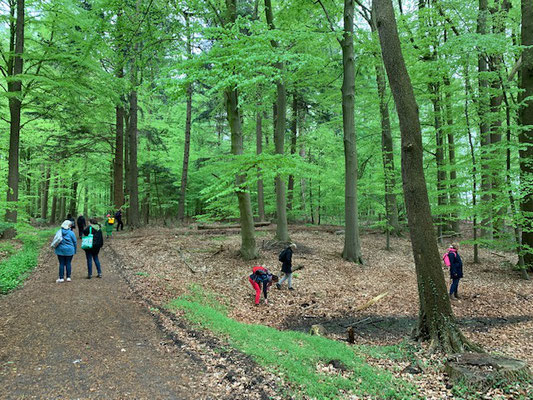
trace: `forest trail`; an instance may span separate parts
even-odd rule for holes
[[[170,354],[165,346],[166,339],[146,308],[132,296],[125,281],[112,264],[105,247],[101,253],[103,279],[86,279],[87,271],[84,251],[79,249],[73,260],[72,283],[54,283],[57,276],[57,258],[50,252],[22,289],[0,299],[0,399],[98,398],[113,399],[197,399],[218,398],[210,395],[205,386],[199,387],[205,369],[183,352],[175,351]]]

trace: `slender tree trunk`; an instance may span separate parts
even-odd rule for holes
[[[443,349],[446,353],[461,352],[471,347],[456,325],[447,292],[434,230],[423,167],[423,154],[422,139],[418,108],[411,83],[402,54],[393,8],[391,0],[373,0],[383,59],[399,117],[402,140],[402,176],[409,228],[416,270],[420,302],[419,323],[414,335],[421,340],[431,340],[431,347]]]
[[[188,82],[186,90],[186,118],[185,127],[184,150],[181,179],[180,190],[180,194],[178,206],[178,217],[179,221],[184,221],[185,217],[185,211],[186,195],[190,149],[191,128],[192,110],[192,98],[193,88],[191,83]],[[189,23],[189,15],[187,11],[185,11],[185,15],[187,36],[187,57],[192,58],[192,50],[191,37]]]
[[[145,225],[149,224],[150,215],[150,211],[151,195],[150,197],[151,189],[151,175],[150,168],[146,168],[145,179],[146,189],[145,194],[143,199],[142,212],[142,217]],[[158,198],[159,200],[159,195]]]
[[[358,169],[356,146],[355,121],[354,111],[355,107],[355,70],[353,36],[354,28],[354,0],[344,0],[344,28],[343,37],[340,42],[342,50],[343,64],[342,105],[343,121],[344,143],[345,167],[345,239],[342,257],[346,260],[363,264],[359,236],[357,197],[357,167]]]
[[[280,77],[276,84],[277,95],[276,104],[276,112],[274,138],[275,146],[275,154],[284,155],[284,144],[286,125],[286,91],[282,76],[284,67],[280,61],[274,64],[279,71]],[[276,239],[281,242],[290,242],[287,220],[287,205],[285,183],[280,175],[276,175],[275,179],[276,197],[276,208],[277,212],[276,217]],[[265,10],[267,23],[272,31],[275,28],[273,21],[273,14],[270,0],[265,0]],[[276,49],[280,46],[275,40],[271,40],[271,46]]]
[[[375,69],[376,73],[376,79],[379,101],[381,126],[382,160],[384,172],[385,188],[385,207],[387,223],[387,250],[389,247],[390,233],[397,235],[401,235],[401,228],[399,223],[397,199],[395,192],[396,186],[393,145],[392,132],[390,124],[390,117],[388,103],[386,97],[386,80],[381,55],[377,52],[375,53],[376,61]],[[373,15],[370,24],[373,34],[377,34],[377,29]]]
[[[124,111],[124,127],[125,131],[124,140],[124,177],[125,175],[124,184],[124,188],[125,202],[127,198],[128,205],[126,214],[126,218],[129,224],[129,215],[130,193],[130,177],[131,173],[130,168],[130,155],[129,157],[130,149],[130,126],[129,107],[128,112]]]
[[[114,186],[113,190],[114,192],[114,200],[115,208],[118,209],[124,205],[124,109],[122,104],[116,106],[116,128],[115,147],[114,170],[114,180],[113,178]]]
[[[8,59],[7,72],[9,79],[7,83],[9,96],[10,127],[8,165],[8,183],[6,213],[5,218],[7,222],[17,223],[17,211],[19,195],[19,155],[22,101],[21,100],[22,82],[19,77],[23,71],[23,60],[22,55],[24,51],[24,18],[25,7],[24,0],[17,0],[16,4],[12,2],[10,12],[12,20],[10,24],[11,35],[10,48],[10,54]],[[4,234],[5,238],[14,237],[16,233],[14,228],[7,230]],[[16,16],[14,15],[16,5]]]
[[[265,212],[264,199],[264,186],[262,176],[261,168],[259,166],[256,173],[258,174],[257,189],[258,213],[260,222],[266,220]],[[262,154],[262,118],[261,111],[257,111],[256,116],[256,154],[258,155]]]
[[[524,261],[529,271],[533,272],[533,197],[532,193],[533,181],[533,3],[529,0],[522,0],[521,4],[522,16],[521,40],[524,47],[522,58],[522,67],[520,79],[520,88],[523,90],[520,96],[521,102],[524,102],[524,106],[519,110],[520,124],[525,128],[521,130],[519,137],[519,141],[522,146],[520,152],[520,176],[521,186],[524,192],[522,196],[521,208],[524,218],[524,222],[522,236],[522,244],[527,250],[524,255]]]
[[[58,194],[59,182],[59,177],[54,174],[53,183],[53,194],[51,210],[50,222],[53,224],[56,223],[57,219]]]
[[[137,115],[138,111],[137,100],[137,92],[135,89],[130,92],[130,110],[129,117],[130,115],[129,146],[129,181],[130,179],[129,190],[130,199],[129,206],[129,217],[128,222],[131,227],[138,227],[140,223],[139,212],[138,172],[137,155],[137,136],[138,132],[137,125]]]
[[[445,90],[446,122],[448,145],[448,158],[450,174],[449,195],[449,200],[452,210],[450,214],[450,227],[453,235],[457,235],[460,234],[460,228],[458,212],[459,206],[457,192],[458,192],[457,183],[456,158],[455,153],[455,143],[454,126],[452,108],[452,96],[450,80],[448,76],[445,76],[444,80]]]
[[[41,207],[41,218],[46,221],[48,217],[48,207],[49,199],[50,179],[50,175],[51,175],[49,166],[46,167],[45,178],[43,184],[43,191]]]
[[[237,196],[239,205],[241,232],[241,244],[240,253],[244,259],[249,260],[257,258],[258,254],[256,246],[253,215],[249,191],[246,185],[246,176],[239,174],[236,177]],[[238,156],[242,155],[244,151],[243,144],[243,136],[240,111],[238,101],[238,93],[236,88],[230,87],[224,91],[228,123],[231,131],[231,150],[233,155]],[[237,0],[226,0],[227,13],[226,18],[227,23],[233,25],[237,17]]]
[[[488,120],[490,110],[489,105],[489,83],[486,76],[488,71],[487,55],[480,51],[478,57],[479,92],[478,105],[478,112],[480,125],[481,163],[481,200],[483,204],[481,227],[481,236],[486,239],[492,240],[493,231],[490,205],[492,204],[491,190],[492,186],[491,181],[490,168],[488,164],[490,143],[490,126]],[[488,0],[479,0],[479,11],[477,27],[477,33],[485,36],[488,32],[487,24],[488,12]]]
[[[475,154],[475,150],[470,121],[470,116],[468,104],[471,88],[469,74],[469,63],[467,60],[465,67],[465,119],[472,163],[472,197],[473,219],[473,231],[474,253],[474,263],[479,263],[479,250],[478,252],[479,245],[477,241],[478,235],[478,220],[477,215],[478,211],[477,206],[477,166]]]
[[[68,209],[70,214],[74,217],[76,216],[77,210],[77,199],[78,179],[77,174],[72,175],[72,184],[71,189],[70,204]]]
[[[298,97],[296,91],[293,95],[292,109],[293,115],[292,114],[291,132],[291,140],[290,153],[292,157],[296,152],[297,145],[298,125]],[[288,180],[288,197],[287,207],[290,211],[293,209],[294,193],[295,180],[293,174],[290,174]]]

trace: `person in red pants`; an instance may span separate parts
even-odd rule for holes
[[[262,266],[256,266],[252,268],[252,274],[249,276],[249,280],[256,293],[255,296],[255,305],[258,306],[260,301],[261,289],[262,289],[265,301],[265,304],[268,304],[268,300],[267,295],[268,289],[272,284],[274,282],[278,282],[279,279],[278,276],[271,274],[267,269]]]

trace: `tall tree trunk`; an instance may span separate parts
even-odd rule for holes
[[[52,202],[50,219],[50,223],[54,224],[57,220],[58,196],[59,182],[59,178],[54,172],[53,183],[53,195]]]
[[[524,102],[524,106],[520,110],[520,124],[525,128],[521,130],[519,137],[519,141],[522,146],[520,152],[520,175],[521,185],[524,191],[522,196],[521,209],[524,216],[524,222],[522,236],[522,244],[527,250],[524,255],[524,261],[529,271],[533,272],[533,196],[532,192],[533,178],[533,3],[529,0],[522,0],[521,6],[522,14],[522,19],[521,38],[524,49],[522,56],[522,67],[520,81],[520,88],[523,90],[520,96],[521,102]]]
[[[43,184],[43,190],[41,206],[41,218],[46,221],[48,217],[48,204],[49,200],[50,178],[50,167],[48,166],[47,165]]]
[[[478,104],[478,113],[480,125],[481,163],[481,200],[483,204],[481,227],[481,237],[492,241],[493,230],[490,206],[492,203],[491,190],[492,186],[491,181],[490,168],[488,164],[490,143],[490,128],[488,115],[490,111],[489,104],[489,83],[486,77],[488,70],[487,55],[480,49],[478,57],[479,95]],[[479,12],[477,26],[477,33],[485,36],[488,32],[487,24],[488,12],[488,0],[479,0]]]
[[[342,103],[344,142],[345,168],[345,239],[342,257],[346,260],[358,263],[363,263],[359,237],[357,198],[357,171],[358,165],[357,160],[356,141],[354,107],[355,93],[355,70],[353,36],[354,28],[354,0],[345,0],[343,17],[344,23],[343,39],[339,41],[342,49],[343,67]]]
[[[472,90],[471,89],[469,74],[469,63],[467,59],[465,66],[465,118],[467,133],[469,141],[470,151],[472,163],[472,197],[473,219],[473,231],[474,253],[474,263],[479,263],[479,250],[478,252],[479,245],[477,241],[478,233],[478,224],[477,195],[478,197],[477,188],[477,167],[473,137],[471,129],[469,108],[468,103],[469,99],[469,95]]]
[[[446,352],[461,352],[471,347],[456,325],[447,292],[435,235],[424,174],[422,138],[417,104],[402,53],[392,4],[392,0],[373,0],[383,59],[399,117],[402,142],[402,177],[409,228],[417,277],[420,305],[418,326],[415,332],[417,338],[431,341],[432,348],[441,348]]]
[[[130,168],[130,144],[130,128],[129,105],[126,113],[126,107],[124,110],[124,133],[125,131],[124,140],[124,177],[125,175],[124,184],[124,190],[125,202],[127,198],[128,207],[126,214],[126,219],[129,224],[129,213],[130,191],[130,177],[131,173]]]
[[[24,17],[25,7],[24,0],[17,0],[16,4],[12,3],[10,11],[11,17],[10,28],[11,32],[10,51],[7,68],[7,75],[9,79],[7,83],[9,96],[10,126],[9,152],[8,161],[8,183],[6,213],[5,218],[7,222],[17,223],[17,212],[19,193],[19,153],[20,139],[22,95],[22,82],[19,76],[23,71],[23,60],[22,55],[24,51]],[[8,238],[13,237],[16,233],[14,228],[8,230],[4,233],[4,237]],[[16,6],[16,18],[15,15],[15,4]]]
[[[77,174],[72,175],[72,182],[70,199],[70,203],[68,209],[68,213],[70,213],[74,218],[76,217],[77,207],[77,199],[78,179]]]
[[[276,103],[276,112],[274,138],[275,146],[275,154],[284,155],[284,144],[286,125],[286,91],[282,76],[284,67],[280,61],[274,64],[279,71],[280,77],[276,83],[277,96]],[[276,217],[276,239],[282,242],[286,242],[290,241],[288,230],[287,217],[287,205],[285,183],[280,175],[276,175],[275,179],[276,199],[276,208],[277,212]],[[267,23],[272,31],[275,28],[273,21],[273,14],[270,0],[265,0],[265,10]],[[280,46],[274,39],[271,42],[272,47],[276,49]]]
[[[137,115],[138,111],[137,100],[137,92],[134,88],[130,93],[130,111],[129,116],[130,120],[129,133],[129,182],[130,180],[129,189],[129,197],[128,222],[131,227],[138,227],[140,223],[139,213],[138,186],[138,175],[137,152],[137,136],[138,132],[137,123]]]
[[[395,192],[396,187],[395,172],[393,143],[388,102],[386,98],[386,83],[385,72],[383,68],[382,59],[380,53],[375,52],[376,62],[375,68],[376,74],[376,79],[379,101],[381,127],[382,159],[384,172],[385,190],[385,208],[387,223],[387,248],[389,248],[389,237],[390,233],[397,235],[401,234],[401,228],[399,223],[397,199]],[[377,29],[373,15],[370,24],[373,33],[377,34]]]
[[[114,204],[116,209],[118,209],[124,205],[124,108],[122,104],[116,106],[116,129],[115,146],[114,169],[114,180],[113,178],[114,186],[113,190],[114,192]]]
[[[266,220],[265,212],[264,199],[264,186],[262,176],[261,168],[258,166],[257,172],[258,176],[257,187],[258,215],[261,222]],[[256,154],[258,155],[262,154],[262,142],[263,138],[262,131],[262,115],[259,109],[256,114]]]
[[[150,168],[146,168],[145,179],[146,188],[145,193],[143,200],[142,211],[142,217],[145,225],[149,224],[150,215],[150,211],[151,195],[150,197],[151,189],[151,175]],[[159,201],[159,195],[158,197],[157,195],[158,199]]]
[[[241,231],[241,244],[240,253],[244,259],[249,260],[257,258],[258,254],[256,246],[253,215],[249,191],[246,185],[246,177],[238,173],[236,177],[237,194],[239,206]],[[231,150],[233,155],[238,156],[243,155],[243,136],[240,111],[238,103],[238,93],[236,88],[230,87],[225,90],[225,100],[228,122],[231,133]],[[227,16],[227,22],[232,25],[235,23],[237,15],[237,7],[236,0],[226,0]]]
[[[186,118],[185,127],[184,150],[180,190],[180,194],[178,206],[178,217],[179,221],[184,221],[185,215],[186,192],[190,151],[191,124],[192,112],[192,94],[193,90],[192,83],[188,83],[186,90]],[[184,11],[185,16],[187,36],[187,56],[190,60],[192,56],[192,51],[191,36],[189,22],[189,15],[187,11]]]
[[[296,92],[294,92],[293,95],[292,109],[293,115],[292,114],[291,133],[291,138],[290,153],[292,157],[296,152],[297,145],[298,125],[298,97]],[[293,209],[294,193],[295,180],[293,174],[290,174],[288,180],[288,195],[287,207],[290,211]]]
[[[451,84],[448,76],[445,76],[444,80],[445,90],[446,124],[448,144],[448,158],[450,174],[449,193],[449,202],[452,209],[450,216],[450,227],[453,235],[457,235],[460,234],[460,229],[458,212],[459,206],[457,192],[458,194],[457,181],[456,161],[455,150],[455,141],[454,126],[452,108],[453,105],[452,100]]]
[[[430,90],[432,94],[432,100],[434,115],[435,138],[436,148],[435,156],[437,168],[437,200],[441,210],[446,206],[447,202],[446,190],[445,189],[446,173],[444,169],[444,144],[442,128],[442,110],[440,100],[440,83],[430,84]],[[442,211],[440,211],[437,218],[438,241],[442,243],[442,238],[443,234],[446,230],[446,221],[444,217]]]

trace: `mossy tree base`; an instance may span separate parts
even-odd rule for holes
[[[532,376],[527,363],[524,361],[499,356],[495,356],[484,353],[464,353],[451,356],[446,364],[445,371],[453,382],[460,382],[475,388],[482,389],[494,386],[496,384],[500,385],[511,384],[520,381],[532,380]]]

